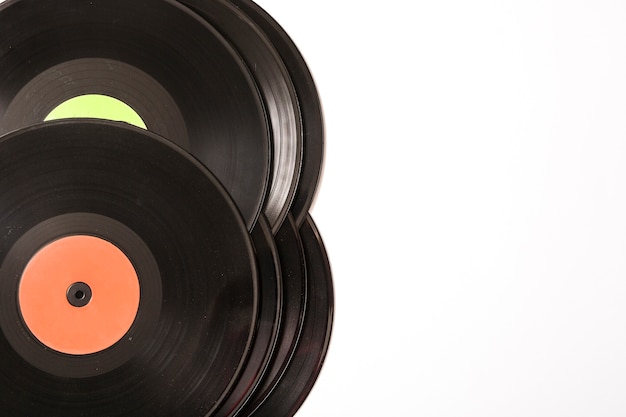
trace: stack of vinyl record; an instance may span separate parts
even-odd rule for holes
[[[320,177],[323,153],[323,125],[318,95],[304,60],[284,30],[265,12],[250,0],[5,0],[0,5],[0,412],[8,416],[59,416],[293,417],[310,391],[318,375],[328,347],[333,317],[332,279],[326,252],[309,212]]]

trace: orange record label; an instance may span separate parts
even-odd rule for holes
[[[102,351],[119,341],[129,330],[137,314],[140,298],[140,287],[137,274],[130,260],[118,247],[107,241],[93,236],[76,235],[59,239],[48,244],[35,254],[26,267],[21,278],[18,297],[21,314],[28,328],[39,341],[50,348],[66,354],[83,355]]]

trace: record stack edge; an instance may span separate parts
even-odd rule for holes
[[[295,415],[316,382],[329,346],[334,312],[334,294],[329,260],[320,233],[309,214],[320,182],[324,152],[323,115],[315,84],[301,53],[284,30],[267,12],[250,0],[0,0],[0,374],[0,412],[16,417],[40,415],[55,416],[288,417]]]

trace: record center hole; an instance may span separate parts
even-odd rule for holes
[[[125,103],[115,98],[109,96],[97,94],[87,94],[71,98],[62,103],[52,110],[43,121],[48,121],[72,118],[93,118],[114,121],[119,121],[127,123],[143,129],[147,131],[147,126],[137,112]]]
[[[67,300],[72,306],[77,307],[83,307],[90,303],[92,296],[92,291],[89,285],[83,282],[76,282],[70,286],[67,290],[66,295]]]

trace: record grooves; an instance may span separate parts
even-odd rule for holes
[[[329,260],[320,235],[309,213],[322,173],[324,146],[322,111],[314,81],[299,50],[275,19],[250,0],[0,0],[0,318],[0,414],[13,416],[290,417],[297,412],[316,382],[329,346],[334,312],[334,296]]]
[[[276,236],[276,244],[281,264],[281,272],[283,280],[283,315],[281,321],[277,345],[268,368],[261,382],[239,415],[244,416],[253,416],[257,407],[266,400],[280,382],[289,364],[300,339],[308,302],[306,262],[303,246],[293,219],[290,214]]]
[[[245,364],[257,319],[258,284],[252,245],[244,224],[229,196],[207,170],[165,140],[141,130],[112,123],[91,121],[46,123],[4,137],[0,144],[0,223],[12,226],[13,232],[0,241],[2,260],[0,280],[3,286],[2,336],[0,340],[0,408],[12,415],[53,415],[52,410],[63,410],[57,415],[141,415],[182,416],[205,415],[224,398]],[[139,313],[127,336],[109,349],[90,355],[66,355],[53,351],[32,337],[18,337],[28,331],[23,321],[6,319],[20,309],[14,298],[19,276],[19,264],[27,260],[38,243],[77,234],[99,236],[116,244],[129,256],[138,272],[142,290],[142,299],[154,306]],[[142,268],[142,255],[155,259],[158,269],[151,265]],[[46,359],[45,366],[28,352],[35,352]]]
[[[251,393],[256,390],[261,380],[266,374],[269,362],[276,349],[279,332],[279,327],[283,318],[283,283],[278,252],[267,220],[262,215],[251,233],[255,250],[261,282],[259,290],[260,298],[260,311],[255,334],[255,338],[251,347],[249,357],[243,372],[228,397],[220,407],[212,416],[216,417],[235,415],[249,400]]]
[[[270,393],[256,409],[248,415],[256,417],[293,416],[303,403],[313,386],[321,369],[329,346],[334,312],[334,295],[330,267],[325,249],[317,228],[309,215],[300,230],[307,268],[307,291],[308,295],[305,315],[303,319],[301,336],[283,374],[277,384]]]
[[[188,136],[189,150],[215,174],[233,197],[251,229],[262,208],[270,173],[270,142],[266,117],[257,86],[238,54],[220,34],[201,18],[174,0],[93,0],[8,0],[0,5],[0,132],[6,132],[44,120],[48,113],[68,98],[83,94],[97,93],[110,94],[134,107],[150,130],[184,146]]]
[[[303,134],[298,96],[288,71],[278,52],[267,37],[254,22],[228,1],[224,0],[207,1],[203,0],[182,0],[182,2],[201,15],[218,30],[234,45],[251,71],[261,91],[272,130],[273,151],[273,165],[271,182],[264,212],[275,234],[284,220],[293,201],[297,188],[302,164]]]
[[[231,0],[233,4],[255,22],[268,38],[280,55],[289,73],[298,97],[299,108],[303,126],[304,138],[302,169],[300,176],[298,188],[295,194],[291,210],[297,224],[301,226],[305,221],[309,210],[314,200],[322,172],[324,153],[324,126],[322,110],[318,93],[312,76],[301,53],[284,29],[266,12],[251,0]]]

